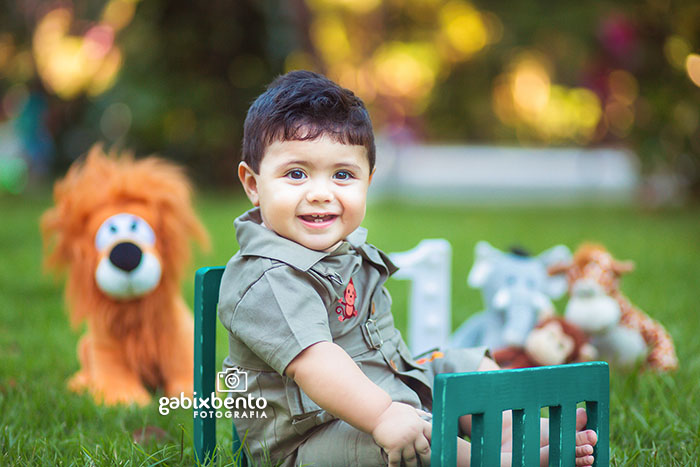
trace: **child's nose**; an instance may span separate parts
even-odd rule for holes
[[[309,184],[306,196],[307,201],[319,203],[328,202],[332,201],[333,197],[333,193],[331,188],[327,182],[323,180],[316,180]]]

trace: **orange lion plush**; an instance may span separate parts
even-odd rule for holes
[[[68,271],[66,299],[72,324],[76,327],[86,320],[87,331],[78,344],[78,356],[81,368],[68,382],[69,389],[76,392],[89,391],[97,402],[106,404],[133,403],[144,405],[150,401],[150,391],[161,387],[168,396],[193,393],[193,318],[180,294],[180,283],[190,255],[190,239],[197,240],[202,247],[208,247],[208,237],[191,204],[191,187],[183,171],[167,161],[153,157],[135,161],[131,154],[104,154],[100,145],[95,145],[83,161],[75,163],[53,189],[55,206],[44,213],[41,219],[46,268],[56,272]]]

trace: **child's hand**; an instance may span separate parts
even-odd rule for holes
[[[420,461],[421,466],[430,466],[430,446],[431,424],[421,418],[417,410],[409,405],[393,401],[388,408],[380,415],[374,428],[371,433],[376,443],[382,447],[388,454],[390,466],[400,466],[402,459],[407,467],[418,466]]]

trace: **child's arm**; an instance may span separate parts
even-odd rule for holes
[[[393,402],[390,396],[365,375],[346,352],[336,344],[328,342],[319,342],[305,349],[286,367],[285,374],[294,380],[316,404],[358,429],[372,435],[376,442],[385,449],[389,457],[390,465],[399,465],[402,459],[409,465],[415,465],[418,456],[425,465],[429,464],[430,454],[430,424],[421,418],[415,408],[403,403]]]

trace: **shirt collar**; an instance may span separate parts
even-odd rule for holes
[[[246,212],[235,220],[236,236],[241,249],[241,256],[258,256],[281,261],[299,270],[306,271],[325,258],[330,256],[333,252],[318,251],[309,249],[295,242],[280,236],[271,230],[263,226],[260,209],[256,207]],[[359,227],[346,238],[347,242],[355,248],[359,248],[366,242],[367,230]]]

